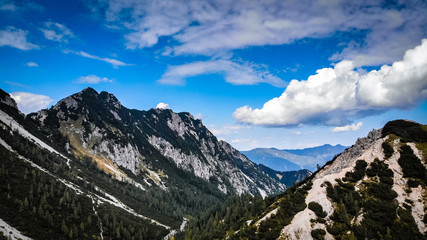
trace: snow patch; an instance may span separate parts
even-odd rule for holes
[[[32,141],[41,147],[53,153],[55,153],[59,155],[67,161],[67,165],[70,166],[69,162],[71,161],[71,160],[60,153],[47,144],[42,141],[30,133],[26,130],[10,116],[4,112],[0,110],[0,121],[9,126],[14,130],[17,130],[20,135]]]
[[[18,230],[11,226],[3,220],[0,217],[0,232],[2,232],[6,239],[14,240],[13,239],[19,240],[17,239],[26,240],[32,240],[32,239],[24,235]]]

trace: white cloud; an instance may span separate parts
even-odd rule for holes
[[[26,65],[30,67],[38,67],[38,64],[34,62],[28,62]]]
[[[19,29],[16,28],[12,26],[8,26],[5,30],[0,30],[0,47],[3,46],[8,46],[20,49],[21,50],[26,50],[37,49],[41,48],[38,45],[31,43],[27,41],[27,32],[23,30]]]
[[[33,94],[34,93],[22,92],[14,92],[9,94],[11,95],[11,96],[16,102],[20,111],[26,114],[38,111],[38,110],[46,108],[51,102],[55,101],[48,96]]]
[[[267,102],[259,109],[253,109],[247,105],[238,109],[232,114],[238,121],[258,125],[285,126],[303,124],[320,124],[336,126],[348,124],[355,118],[376,113],[378,111],[385,111],[392,108],[399,108],[403,109],[412,107],[427,97],[427,39],[424,39],[421,45],[407,51],[402,61],[395,62],[392,66],[383,65],[379,71],[373,70],[364,75],[354,70],[354,64],[349,61],[342,61],[333,68],[325,68],[317,70],[316,74],[303,81],[292,80],[282,95]]]
[[[246,139],[233,139],[232,138],[231,143],[235,144],[238,143],[246,143],[251,141],[253,139],[249,138],[244,138]]]
[[[337,127],[333,128],[332,131],[335,132],[339,132],[352,131],[356,131],[360,129],[363,125],[363,122],[359,122],[356,124],[350,124],[345,126]]]
[[[396,3],[385,4],[381,1],[324,1],[298,1],[288,0],[254,1],[237,0],[233,1],[213,0],[167,0],[160,3],[147,0],[98,0],[98,6],[92,6],[93,11],[102,11],[108,25],[124,28],[131,31],[125,35],[127,49],[150,47],[156,45],[161,37],[169,37],[174,39],[167,45],[171,47],[174,54],[197,54],[212,55],[225,50],[240,49],[252,46],[277,45],[288,44],[304,38],[320,38],[332,36],[336,32],[352,33],[362,32],[357,38],[361,39],[357,47],[349,45],[342,52],[335,55],[336,60],[349,59],[362,63],[376,64],[389,63],[400,57],[406,49],[414,47],[417,43],[426,33],[425,27],[427,6],[423,0],[407,1]],[[170,47],[166,51],[171,52]]]
[[[238,133],[240,129],[248,129],[252,127],[248,125],[224,125],[220,127],[218,127],[214,125],[210,125],[208,126],[207,126],[212,133],[216,136],[222,136],[236,134]]]
[[[105,77],[101,77],[94,75],[89,75],[87,76],[83,76],[79,78],[78,78],[77,82],[80,83],[97,84],[101,82],[113,82],[113,80]]]
[[[17,9],[16,5],[15,5],[12,3],[1,3],[0,8],[0,10],[5,11],[12,11],[12,12],[16,10]]]
[[[130,66],[134,64],[128,64],[118,60],[109,58],[104,58],[89,54],[83,51],[77,52],[72,51],[68,50],[67,50],[63,52],[66,53],[73,53],[80,56],[92,59],[103,61],[111,64],[115,67],[124,66]]]
[[[170,108],[169,104],[168,104],[161,102],[157,104],[156,109],[170,109]]]
[[[206,74],[220,73],[224,75],[226,81],[236,85],[251,85],[264,82],[279,87],[283,87],[287,84],[279,78],[274,76],[266,70],[258,69],[260,66],[248,63],[240,64],[227,60],[213,60],[201,62],[195,62],[187,64],[169,67],[158,82],[163,84],[178,85],[185,85],[185,78]]]
[[[45,8],[38,4],[31,1],[25,1],[19,0],[21,1],[7,0],[0,0],[0,11],[6,11],[15,12],[15,13],[19,12],[19,14],[26,11],[43,11],[44,9]]]
[[[45,37],[46,38],[53,41],[62,42],[68,42],[68,39],[73,38],[75,37],[72,31],[64,25],[59,23],[53,22],[46,22],[45,24],[45,28],[40,29],[43,33]]]

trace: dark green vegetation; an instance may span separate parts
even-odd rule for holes
[[[276,239],[280,234],[281,229],[290,223],[294,215],[308,207],[305,203],[305,196],[312,185],[311,183],[300,183],[301,187],[291,187],[286,192],[276,196],[269,197],[263,200],[259,197],[243,196],[239,197],[235,197],[225,205],[218,206],[207,213],[207,215],[199,219],[192,219],[186,229],[186,239]],[[262,213],[268,213],[276,208],[278,208],[277,212],[269,218],[261,223],[258,229],[254,224],[263,217]]]
[[[386,158],[390,158],[393,155],[394,151],[393,147],[387,142],[383,142],[382,145],[383,151]]]
[[[323,210],[322,206],[316,202],[311,202],[308,204],[308,208],[313,211],[316,215],[317,217],[321,218],[325,218],[327,215],[328,214],[324,211]]]
[[[376,159],[369,164],[361,159],[357,160],[352,171],[346,173],[342,179],[336,179],[337,184],[333,185],[326,181],[322,187],[326,188],[327,196],[333,204],[334,211],[329,217],[320,204],[311,201],[305,206],[305,197],[312,181],[320,171],[324,170],[334,162],[338,156],[296,186],[289,189],[284,193],[264,200],[258,214],[238,215],[244,218],[238,218],[235,225],[222,225],[220,231],[216,231],[208,224],[193,224],[203,222],[207,220],[199,220],[188,227],[191,232],[195,229],[204,236],[221,239],[276,239],[284,227],[289,224],[297,213],[307,207],[316,214],[316,218],[310,220],[313,225],[317,223],[325,224],[327,232],[320,228],[314,228],[311,232],[312,239],[324,239],[326,234],[330,234],[336,239],[425,239],[426,236],[420,233],[411,212],[414,204],[410,199],[406,199],[404,204],[399,205],[396,198],[397,194],[393,189],[395,173],[390,169],[387,161],[394,154],[393,143],[395,139],[405,137],[404,142],[414,142],[418,147],[423,134],[416,131],[425,131],[425,126],[405,121],[395,121],[387,124],[383,134],[391,134],[389,139],[382,144],[382,148],[386,161]],[[426,171],[420,159],[415,156],[412,150],[408,145],[399,143],[400,149],[400,157],[398,162],[402,168],[404,177],[408,182],[409,187],[415,187],[421,185],[425,188],[425,181]],[[255,223],[279,206],[277,213],[264,221],[257,227]],[[224,213],[212,211],[208,217],[222,221]],[[222,212],[234,212],[233,202],[222,208]],[[252,203],[249,199],[245,204],[249,209]],[[427,223],[427,217],[425,213],[423,221]],[[408,187],[405,191],[412,191]],[[412,137],[414,131],[416,136]],[[241,225],[240,229],[235,227]]]
[[[407,145],[402,145],[400,149],[400,157],[398,160],[399,165],[402,167],[404,177],[409,178],[408,184],[412,187],[417,187],[420,183],[424,188],[427,183],[427,170],[422,164],[420,159],[416,156],[411,148]]]
[[[99,236],[101,223],[104,219],[102,213],[95,215],[93,208],[98,208],[97,204],[93,204],[91,199],[92,193],[103,194],[95,189],[95,183],[110,182],[110,190],[118,192],[127,185],[115,180],[111,181],[112,178],[101,171],[93,171],[97,166],[90,161],[79,163],[88,165],[88,168],[79,168],[81,172],[77,173],[75,169],[69,169],[63,159],[37,147],[34,143],[16,134],[10,135],[4,129],[0,128],[1,137],[8,141],[21,155],[50,172],[50,174],[37,168],[20,158],[0,145],[0,154],[1,163],[0,176],[5,184],[1,184],[0,215],[6,221],[29,236],[38,239],[86,239]],[[108,235],[109,225],[102,224],[106,226],[104,237],[111,236],[111,239],[130,239],[141,236],[145,238],[161,238],[168,233],[164,228],[152,224],[148,221],[139,218],[135,222],[135,217],[128,213],[109,204],[101,204],[102,209],[109,209],[104,212],[120,217],[123,228],[119,228],[118,232],[131,233],[131,235],[125,234],[118,238],[112,233]],[[60,177],[74,183],[75,187],[81,189],[82,194],[80,194],[59,180]],[[132,226],[142,230],[135,232],[131,231]],[[91,184],[84,183],[88,180]],[[113,225],[116,232],[117,226]],[[84,176],[80,179],[76,176]],[[86,176],[84,171],[88,171]]]
[[[71,160],[67,163],[65,158],[42,148],[32,140],[22,136],[11,124],[0,122],[0,136],[14,151],[1,147],[0,153],[6,157],[0,157],[1,170],[6,171],[6,175],[2,175],[6,180],[1,193],[0,206],[0,217],[25,234],[36,239],[95,239],[100,237],[101,227],[105,239],[161,239],[168,234],[170,230],[179,228],[184,216],[191,219],[198,219],[206,215],[207,209],[218,210],[226,202],[240,201],[242,209],[246,208],[246,202],[262,203],[240,213],[236,210],[227,223],[237,229],[243,224],[235,220],[259,214],[263,204],[260,197],[246,198],[232,198],[235,190],[228,179],[229,176],[217,167],[218,174],[228,191],[227,195],[218,189],[219,178],[203,179],[195,176],[194,171],[180,169],[171,158],[164,156],[161,152],[148,142],[148,136],[159,136],[169,142],[184,154],[196,156],[205,162],[209,161],[205,157],[199,139],[210,141],[211,151],[217,154],[218,161],[228,161],[256,182],[261,182],[271,189],[284,189],[273,170],[249,162],[236,150],[226,143],[218,141],[202,124],[200,120],[195,119],[188,113],[175,113],[170,110],[151,109],[148,112],[124,108],[113,95],[105,92],[98,93],[89,88],[72,96],[47,110],[25,116],[16,109],[16,105],[7,93],[0,91],[0,109],[13,118],[29,132]],[[134,173],[128,169],[120,167],[128,176],[143,186],[144,190],[130,183],[119,181],[99,168],[92,158],[83,154],[75,154],[71,139],[64,130],[64,126],[73,129],[71,133],[82,133],[82,138],[89,139],[95,128],[102,130],[103,141],[109,142],[108,151],[112,151],[113,145],[120,147],[130,144],[135,146],[143,158],[144,164],[153,171],[164,173],[163,182],[166,189],[162,189],[147,177],[147,171],[143,170]],[[114,205],[107,203],[105,199],[119,201],[137,213],[155,220],[171,229],[154,224],[149,220],[134,215]],[[180,137],[169,125],[174,116],[193,131]],[[293,173],[281,173],[283,182],[294,183],[310,172],[302,171]],[[35,170],[36,183],[29,181],[33,176]],[[250,190],[258,192],[257,187],[253,186]],[[15,211],[24,205],[23,211]],[[29,159],[34,165],[22,159]],[[176,237],[185,235],[180,232]],[[199,236],[196,230],[194,236]]]
[[[363,182],[363,187],[360,191],[356,191],[352,181],[345,182],[337,180],[338,184],[334,187],[328,182],[327,191],[328,196],[336,205],[334,212],[330,218],[334,223],[326,228],[336,239],[348,239],[352,237],[359,239],[424,239],[424,235],[420,234],[413,218],[410,212],[410,206],[407,206],[409,209],[403,209],[399,207],[395,199],[398,195],[392,190],[393,182],[393,173],[385,163],[376,159],[366,171],[360,169],[354,171],[353,174],[357,171],[357,175],[364,177],[365,173],[370,179]],[[363,213],[363,220],[359,223],[355,223],[353,219],[357,219]],[[350,234],[347,233],[350,229]]]
[[[424,125],[419,124],[415,122],[404,120],[396,120],[388,122],[383,128],[382,131],[382,136],[384,137],[390,134],[392,134],[396,135],[400,137],[402,142],[414,142],[423,143],[427,142],[427,127]]]

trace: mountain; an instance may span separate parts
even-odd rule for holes
[[[242,153],[248,157],[252,161],[259,164],[262,164],[278,171],[291,171],[303,169],[308,169],[311,171],[315,171],[318,166],[322,166],[336,155],[348,148],[339,144],[334,146],[327,144],[320,146],[311,148],[299,149],[281,150],[274,148],[258,148],[248,151],[242,151]]]
[[[168,109],[152,109],[144,111],[125,108],[114,95],[106,92],[98,92],[90,87],[61,100],[51,108],[26,115],[19,112],[13,99],[0,88],[0,178],[4,184],[0,185],[0,222],[7,223],[12,232],[36,239],[104,239],[158,239],[171,236],[183,230],[188,218],[199,217],[212,207],[222,203],[234,195],[250,194],[264,197],[284,191],[290,183],[302,180],[310,172],[282,173],[252,162],[226,142],[220,141],[197,119],[188,113],[176,113]]]
[[[207,214],[197,221],[189,222],[186,235],[193,239],[207,239],[211,238],[230,239],[426,239],[427,235],[427,159],[427,126],[406,120],[396,120],[387,123],[382,129],[371,131],[367,137],[358,139],[354,145],[347,149],[303,181],[279,195],[264,199],[245,197],[234,199],[224,206]]]

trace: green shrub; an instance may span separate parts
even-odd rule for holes
[[[402,146],[401,147],[400,153],[400,157],[398,160],[399,165],[402,167],[403,173],[403,177],[407,177],[417,179],[426,184],[427,180],[427,171],[426,169],[418,157],[414,155],[413,150],[408,145],[404,145]]]
[[[360,180],[365,176],[365,172],[367,165],[366,161],[362,160],[357,160],[356,165],[353,172],[347,172],[346,174],[346,178],[342,180],[346,181],[355,182],[356,182]]]
[[[326,231],[322,229],[315,229],[311,231],[311,235],[313,238],[314,239],[319,240],[323,240],[326,234]]]
[[[383,151],[386,158],[388,158],[392,156],[394,152],[394,150],[392,146],[388,143],[387,142],[383,142],[382,145]]]
[[[420,184],[418,180],[411,178],[408,180],[408,186],[412,188],[414,188],[418,187],[419,183]]]
[[[323,218],[327,216],[327,213],[324,211],[323,210],[322,206],[316,202],[311,202],[308,204],[308,208],[314,212],[319,218]]]

